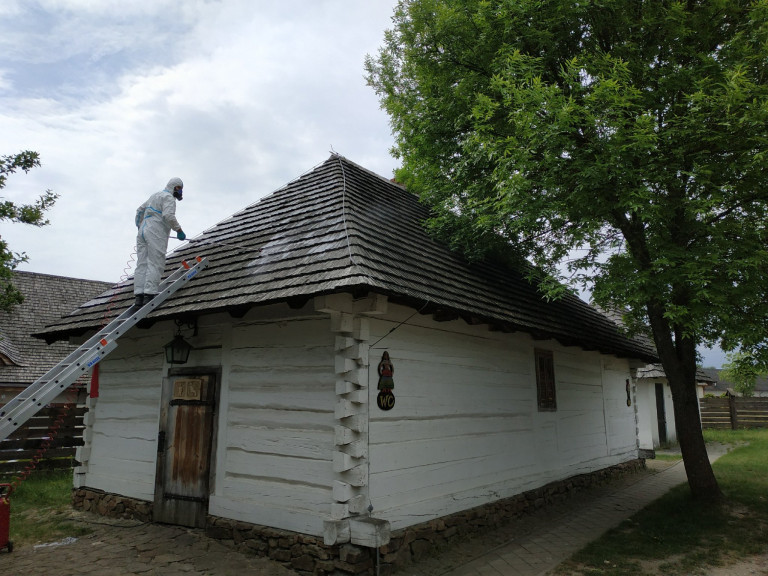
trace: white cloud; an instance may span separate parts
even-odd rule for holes
[[[11,199],[29,201],[49,187],[62,196],[50,214],[51,226],[39,229],[18,225],[4,226],[3,235],[13,249],[27,251],[31,261],[20,269],[117,282],[134,245],[133,213],[136,206],[175,175],[185,180],[185,201],[178,206],[178,216],[189,236],[200,232],[323,161],[332,149],[387,177],[397,164],[387,153],[392,143],[387,120],[372,90],[364,84],[363,56],[378,50],[396,0],[380,0],[364,3],[345,0],[269,2],[244,0],[221,2],[94,2],[68,0],[16,4],[2,8],[9,17],[0,22],[0,50],[15,44],[0,74],[0,155],[28,148],[41,153],[43,168],[10,177],[3,194]]]

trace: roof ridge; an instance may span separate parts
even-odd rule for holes
[[[37,277],[41,277],[53,279],[60,279],[69,282],[106,284],[113,285],[114,283],[109,281],[66,276],[57,274],[44,273],[26,270],[22,270],[14,269],[13,274],[17,276],[29,278]]]
[[[342,212],[342,222],[349,258],[353,265],[359,268],[358,264],[353,257],[349,229],[346,216],[347,209],[346,204],[347,187],[346,180],[346,173],[344,168],[344,164],[340,155],[336,155],[342,178],[341,204]]]
[[[340,155],[336,153],[333,153],[326,163],[336,159],[341,172],[342,182],[341,198],[342,218],[342,222],[349,260],[355,268],[358,274],[365,277],[368,281],[372,281],[370,275],[364,272],[364,268],[357,261],[353,255],[351,236],[349,232],[349,226],[347,220],[347,187],[346,172],[344,166],[345,162],[350,164],[350,168],[364,169]],[[349,210],[350,218],[353,214]],[[361,225],[356,223],[358,227]]]
[[[404,190],[407,190],[403,184],[392,179],[390,179],[367,168],[336,152],[332,152],[330,157],[326,162],[335,158],[347,164],[351,167],[381,180],[389,185],[394,185]]]

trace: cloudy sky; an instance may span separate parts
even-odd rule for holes
[[[14,201],[31,201],[48,188],[61,195],[48,216],[52,224],[43,228],[4,223],[2,233],[13,250],[26,252],[30,259],[20,270],[118,282],[135,247],[135,208],[175,175],[185,181],[185,199],[177,207],[177,216],[188,236],[194,236],[324,161],[333,150],[388,178],[398,163],[388,154],[393,142],[387,118],[371,88],[364,81],[365,54],[375,54],[390,23],[396,0],[96,0],[4,0],[0,5],[0,156],[26,149],[40,152],[43,167],[11,176],[2,195]]]
[[[10,177],[1,195],[16,202],[31,202],[48,188],[61,196],[48,214],[51,225],[40,228],[4,222],[1,232],[13,250],[26,252],[30,260],[20,270],[116,282],[133,273],[135,237],[134,216],[136,207],[176,175],[185,181],[185,200],[177,206],[177,217],[190,238],[323,162],[332,150],[388,178],[398,165],[388,152],[393,143],[387,117],[364,78],[364,57],[377,54],[397,0],[4,0],[0,3],[0,156],[33,149],[41,155],[42,167]],[[721,365],[722,353],[706,353],[705,365]],[[179,244],[172,238],[169,249]]]

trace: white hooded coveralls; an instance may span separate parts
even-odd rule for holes
[[[139,206],[136,212],[135,223],[138,228],[137,243],[137,265],[134,280],[134,291],[136,295],[142,294],[153,295],[158,293],[160,280],[165,266],[165,257],[169,238],[170,230],[180,231],[181,227],[175,216],[176,200],[173,195],[174,186],[183,186],[182,180],[173,177],[163,190],[155,193],[145,202]]]

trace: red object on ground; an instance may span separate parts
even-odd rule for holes
[[[13,489],[11,484],[0,484],[0,550],[6,548],[10,554],[13,549],[13,543],[9,540],[10,524],[10,495]]]

